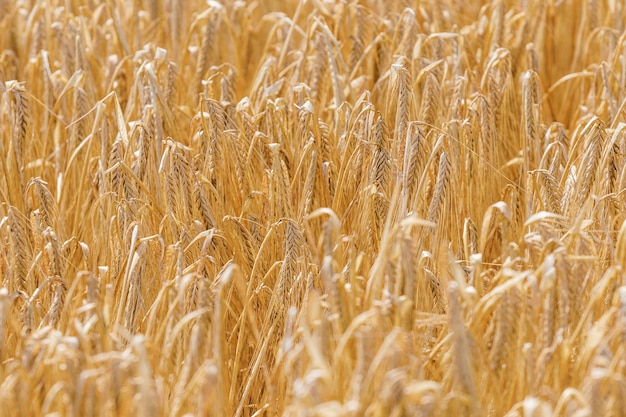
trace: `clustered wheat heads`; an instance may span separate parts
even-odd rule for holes
[[[609,0],[331,1],[108,1],[0,1],[0,330],[0,414],[10,416],[58,415],[181,416],[337,415],[348,416],[504,415],[511,416],[622,415],[626,391],[623,383],[626,331],[626,23],[623,4]]]

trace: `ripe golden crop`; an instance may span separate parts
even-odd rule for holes
[[[0,0],[0,416],[464,416],[621,416],[626,408],[626,191],[626,11],[623,2],[607,0],[328,0],[186,1]]]

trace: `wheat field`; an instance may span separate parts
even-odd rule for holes
[[[0,417],[59,416],[295,416],[508,416],[625,416],[626,405],[626,4],[612,0],[223,0],[0,0]]]

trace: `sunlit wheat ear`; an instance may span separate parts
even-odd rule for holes
[[[304,238],[296,223],[287,219],[286,223],[284,257],[283,263],[279,272],[277,286],[278,295],[283,297],[288,305],[295,305],[304,295],[305,284],[304,275],[300,263],[300,258],[302,255],[302,245]]]
[[[58,213],[56,201],[47,186],[48,184],[40,178],[32,178],[27,185],[27,191],[30,187],[34,187],[33,191],[38,201],[38,205],[41,210],[41,218],[45,225],[54,228],[58,218]]]
[[[375,186],[368,195],[368,203],[372,209],[372,230],[376,231],[376,235],[380,236],[389,206],[390,185],[391,165],[391,159],[388,142],[386,128],[381,115],[378,115],[373,130],[373,135],[374,147],[372,154],[370,172],[370,183]]]
[[[50,228],[46,228],[43,233],[45,244],[44,248],[47,261],[47,272],[49,276],[58,279],[62,279],[63,275],[63,267],[61,251],[58,239],[55,232]]]
[[[280,144],[272,144],[269,145],[272,152],[272,164],[270,180],[270,201],[273,207],[272,211],[274,218],[291,217],[291,201],[288,170],[283,159],[280,155]]]
[[[318,31],[308,40],[313,44],[312,51],[313,58],[312,67],[310,71],[310,85],[312,93],[312,98],[316,104],[324,98],[328,85],[328,72],[326,43],[324,34]]]
[[[621,169],[624,163],[623,156],[620,149],[618,135],[619,130],[616,130],[607,141],[601,152],[600,160],[598,163],[598,174],[600,175],[599,184],[599,194],[608,197],[610,206],[618,211],[620,210],[616,195],[620,190],[618,182]],[[600,172],[604,172],[603,176]],[[607,134],[610,132],[607,129]]]
[[[198,218],[202,221],[206,229],[211,229],[216,225],[209,201],[204,191],[201,183],[196,179],[193,186],[193,199],[195,203],[195,207]]]
[[[28,225],[28,219],[18,210],[14,207],[9,207],[8,214],[8,224],[10,231],[10,238],[12,261],[11,269],[13,277],[10,287],[18,291],[23,291],[29,293],[32,289],[26,279],[29,270],[31,266],[31,238]]]
[[[476,290],[478,296],[482,296],[484,292],[484,283],[481,276],[482,270],[482,254],[478,253],[479,239],[477,230],[474,224],[470,218],[466,218],[464,222],[463,235],[463,247],[466,260],[469,264],[470,271],[468,279],[468,284],[473,286]]]
[[[73,107],[72,121],[74,121],[71,128],[69,137],[70,141],[69,148],[74,149],[86,136],[89,123],[89,118],[87,114],[90,108],[87,97],[87,93],[83,87],[80,84],[84,84],[84,81],[82,82],[73,88]],[[85,77],[81,77],[82,81]]]
[[[120,136],[113,143],[108,158],[108,167],[107,171],[109,171],[109,189],[119,193],[119,188],[122,182],[122,172],[118,165],[123,161],[124,153],[124,144]]]
[[[484,216],[480,232],[479,243],[480,252],[485,262],[491,262],[495,261],[497,256],[503,256],[501,250],[504,243],[502,239],[503,237],[503,229],[507,227],[511,217],[510,209],[506,203],[501,201],[491,205]]]
[[[221,14],[218,12],[212,11],[202,31],[202,36],[195,67],[194,77],[192,83],[192,94],[191,98],[194,102],[202,90],[202,82],[210,65],[211,60],[216,58],[218,44],[216,40],[217,35],[221,26]]]
[[[22,166],[23,155],[29,117],[29,102],[26,90],[23,84],[16,81],[8,81],[5,83],[6,91],[9,95],[11,114],[11,121],[12,131],[11,142],[17,163],[18,167]]]
[[[372,165],[370,169],[370,182],[376,186],[376,191],[388,196],[389,192],[391,167],[391,158],[389,150],[389,142],[387,136],[386,127],[381,115],[377,116],[373,130],[373,140]]]
[[[225,74],[224,73],[220,81],[220,101],[223,103],[235,104],[237,97],[236,90],[237,92],[237,70],[233,67],[228,67]]]
[[[479,143],[480,155],[478,167],[481,171],[491,168],[487,165],[497,163],[496,158],[495,160],[494,144],[497,139],[496,132],[494,128],[495,122],[494,112],[488,101],[485,97],[479,97],[480,139]]]
[[[227,216],[222,220],[230,222],[233,225],[243,249],[243,254],[246,264],[251,271],[254,266],[255,259],[258,249],[255,244],[255,242],[249,231],[242,222],[238,218],[231,216]]]
[[[539,146],[539,117],[540,113],[539,106],[539,90],[537,74],[531,71],[524,72],[522,83],[522,118],[524,133],[524,144],[525,170],[529,171],[536,168],[539,161],[541,150]]]
[[[436,125],[437,117],[439,110],[441,96],[441,87],[435,75],[429,72],[425,76],[425,86],[422,94],[420,118],[424,123],[425,134],[430,131],[431,127]]]
[[[567,213],[572,202],[578,179],[577,169],[575,165],[572,165],[569,171],[565,173],[565,183],[563,189],[563,199],[561,203],[561,210],[563,213]]]
[[[311,153],[309,167],[307,171],[306,178],[304,184],[304,193],[303,191],[304,202],[302,212],[302,217],[306,217],[311,211],[314,201],[313,201],[315,194],[316,180],[318,169],[319,162],[318,161],[318,153],[315,148]]]
[[[507,88],[512,77],[512,59],[511,54],[508,50],[500,48],[495,51],[493,59],[490,66],[487,70],[486,82],[488,102],[493,114],[493,131],[499,135],[503,120],[502,113],[507,103]],[[485,77],[482,81],[485,82]]]
[[[467,218],[464,220],[463,235],[463,242],[465,259],[469,260],[472,255],[478,253],[478,234],[477,229],[474,223],[471,218]]]
[[[188,222],[191,210],[193,198],[192,185],[192,172],[188,161],[183,152],[179,149],[172,150],[172,156],[171,167],[173,171],[172,175],[178,188],[178,194],[179,198],[176,202],[176,206],[175,213],[182,219]]]
[[[325,46],[328,62],[332,84],[334,105],[337,109],[344,101],[344,97],[343,86],[341,82],[339,71],[341,69],[343,73],[343,68],[340,68],[338,59],[336,59],[342,55],[336,55],[333,46],[337,45],[337,40],[332,37],[331,34],[330,29],[324,25],[325,39]]]
[[[428,209],[427,220],[434,222],[438,222],[440,217],[441,210],[445,201],[450,179],[450,162],[446,152],[442,152],[439,161],[439,165],[433,195]]]
[[[601,119],[595,118],[588,123],[584,130],[584,145],[582,158],[579,177],[574,197],[578,202],[584,202],[589,195],[596,180],[596,176],[601,154],[601,144],[604,144],[606,140],[606,133]]]
[[[408,205],[414,198],[414,193],[417,188],[419,181],[424,169],[424,165],[427,159],[427,151],[424,137],[421,129],[417,124],[411,123],[407,131],[406,142],[404,154],[404,186],[403,191],[405,195],[407,210],[411,211]]]
[[[35,320],[34,315],[34,311],[32,303],[30,299],[25,299],[24,306],[21,315],[22,328],[21,330],[23,335],[30,335],[34,327],[34,322]],[[20,295],[24,296],[26,294],[22,292]]]
[[[410,118],[410,109],[412,98],[410,78],[409,72],[404,66],[402,62],[398,62],[393,65],[396,78],[397,102],[397,106],[395,114],[394,145],[397,149],[394,155],[398,162],[402,163],[405,157],[404,154],[406,149],[402,145],[402,141],[406,138],[408,129],[408,122]]]
[[[553,213],[560,214],[561,212],[561,206],[563,197],[556,179],[546,170],[540,169],[533,171],[540,192],[540,196],[545,210]]]
[[[202,146],[206,151],[206,165],[205,172],[213,181],[215,176],[215,171],[218,164],[219,154],[222,148],[220,141],[224,136],[224,132],[226,129],[226,119],[222,106],[216,101],[211,99],[203,100],[203,105],[209,117],[205,118],[204,113],[201,114],[201,119],[204,123],[202,133],[207,144]]]

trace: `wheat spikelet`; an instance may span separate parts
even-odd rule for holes
[[[619,145],[618,144],[618,130],[612,136],[602,151],[598,165],[598,171],[604,171],[604,175],[601,175],[599,186],[599,195],[608,196],[610,200],[609,201],[613,207],[618,209],[614,195],[619,192],[618,183],[619,179],[618,174],[620,170],[620,162],[618,162],[621,154]]]
[[[318,102],[322,102],[324,98],[327,87],[327,79],[326,75],[329,67],[326,64],[329,51],[327,52],[325,36],[321,32],[317,32],[312,38],[314,55],[310,76],[309,77],[312,94],[312,98]]]
[[[194,78],[192,82],[193,90],[191,91],[193,95],[192,97],[197,97],[202,89],[202,82],[209,67],[211,60],[216,58],[216,47],[217,43],[215,39],[221,25],[221,14],[215,12],[210,14],[202,33],[202,38],[198,53],[198,57],[196,63]]]
[[[480,122],[480,137],[478,145],[480,153],[478,168],[481,172],[488,168],[488,164],[496,162],[493,145],[497,138],[494,128],[495,124],[495,118],[492,110],[486,98],[481,97],[479,106]]]
[[[223,103],[228,103],[232,104],[236,102],[237,76],[236,70],[232,67],[229,67],[227,72],[222,78],[220,84],[220,101]]]
[[[389,181],[389,177],[391,173],[391,163],[390,154],[388,148],[388,142],[385,130],[386,130],[385,124],[380,113],[375,122],[373,134],[374,149],[372,154],[372,165],[370,169],[370,182],[376,186],[376,190],[381,193],[386,194],[390,184]]]
[[[18,163],[21,167],[22,164],[23,148],[26,137],[29,114],[29,101],[24,84],[14,81],[7,81],[4,86],[10,98],[12,137],[12,142]]]
[[[591,191],[595,181],[597,168],[600,161],[601,153],[600,144],[605,142],[604,128],[599,119],[595,119],[595,123],[590,122],[588,134],[584,136],[586,140],[583,159],[581,163],[581,172],[577,189],[576,197],[577,201],[584,201],[588,196]]]
[[[275,290],[276,296],[288,300],[287,305],[293,305],[296,301],[302,297],[303,287],[302,273],[298,269],[298,261],[301,253],[300,249],[303,239],[302,233],[293,221],[287,220],[286,223],[284,259],[279,272],[278,279]]]
[[[310,100],[308,100],[299,108],[298,115],[296,131],[296,135],[299,143],[303,144],[307,144],[309,142],[309,138],[313,135],[310,129],[309,125],[312,118],[314,114],[314,108]]]
[[[422,120],[425,127],[425,135],[427,135],[432,126],[436,126],[436,121],[440,103],[440,93],[441,95],[440,85],[435,75],[429,72],[425,76],[425,84],[421,104],[420,120]]]
[[[471,218],[467,218],[464,220],[463,235],[463,239],[465,259],[469,260],[472,255],[478,252],[478,233],[476,227]]]
[[[122,172],[119,166],[123,159],[124,148],[124,144],[120,136],[112,143],[111,149],[108,160],[108,171],[110,172],[109,181],[109,189],[115,190],[117,193],[122,182]]]
[[[274,218],[291,217],[291,199],[289,196],[289,180],[288,171],[285,162],[280,156],[280,146],[277,144],[270,145],[273,155],[271,175],[270,201],[272,202],[273,206],[271,211]]]
[[[563,199],[563,197],[556,180],[547,170],[538,169],[533,172],[539,184],[540,194],[544,206],[546,210],[557,214],[561,214],[561,206]]]
[[[23,208],[23,202],[21,189],[23,184],[22,179],[22,172],[24,147],[27,134],[28,118],[28,99],[23,84],[13,81],[8,81],[5,85],[10,98],[11,119],[10,123],[11,127],[11,138],[8,161],[9,169],[12,178],[8,178],[8,186],[11,197],[10,202],[19,208]]]
[[[314,197],[318,167],[318,154],[317,149],[313,149],[310,159],[309,168],[307,172],[303,190],[304,202],[301,217],[305,217],[309,215],[312,210],[313,201]]]
[[[371,224],[370,227],[372,231],[376,231],[375,235],[380,236],[382,231],[383,225],[389,206],[388,193],[391,170],[391,161],[385,129],[385,124],[379,114],[374,126],[374,149],[372,153],[370,172],[370,181],[374,187],[368,197],[369,203],[372,210]]]
[[[13,288],[19,291],[24,291],[28,292],[30,286],[26,280],[27,274],[30,268],[31,256],[31,239],[28,226],[28,221],[22,213],[14,207],[9,207],[8,212],[8,223],[10,230],[10,240],[12,251],[13,264],[11,267],[13,278]]]
[[[344,101],[344,96],[342,87],[340,83],[338,67],[338,63],[337,61],[331,44],[330,31],[328,27],[324,27],[325,31],[324,41],[325,47],[332,84],[334,100],[334,106],[338,108]],[[336,41],[336,38],[331,40]]]
[[[54,277],[59,279],[63,277],[63,272],[61,256],[59,244],[58,239],[55,232],[50,228],[46,228],[42,233],[45,240],[47,242],[44,248],[46,252],[48,263],[47,269],[49,276]]]
[[[219,103],[210,99],[204,100],[209,116],[210,125],[204,127],[202,133],[207,141],[206,148],[206,155],[207,167],[205,172],[212,178],[215,176],[215,171],[219,160],[218,156],[221,149],[219,139],[223,137],[226,126],[225,115],[223,110]],[[204,121],[204,117],[200,120]]]
[[[413,195],[418,185],[420,175],[423,171],[426,158],[426,149],[424,137],[421,130],[418,125],[411,123],[407,131],[405,155],[404,174],[404,189],[407,201],[413,201]]]
[[[75,48],[71,47],[75,38],[76,32],[75,24],[69,22],[64,25],[58,22],[56,22],[51,25],[57,36],[57,41],[60,45],[62,56],[62,67],[63,75],[68,78],[74,73],[75,69],[73,68]]]
[[[563,195],[563,199],[561,205],[561,211],[567,214],[570,202],[572,201],[578,179],[577,171],[576,166],[573,165],[570,170],[567,176],[564,188]]]
[[[538,101],[539,93],[538,88],[537,75],[531,71],[526,71],[523,76],[522,95],[522,115],[524,134],[525,170],[528,172],[536,167],[539,161],[539,157],[541,150],[538,145],[538,137],[539,133],[538,128],[539,122],[539,106]]]
[[[435,222],[439,220],[441,208],[444,203],[449,185],[450,169],[450,162],[446,152],[442,152],[439,159],[439,165],[433,194],[426,217],[428,221]]]
[[[41,219],[44,225],[52,228],[56,225],[58,218],[58,211],[56,201],[50,191],[47,187],[47,183],[38,177],[36,178],[32,178],[27,185],[27,189],[34,185],[34,192],[39,202],[40,207]]]
[[[27,335],[31,335],[34,325],[34,310],[30,299],[26,299],[25,304],[23,308],[21,322],[22,320],[22,330],[23,334]]]
[[[198,216],[202,221],[206,229],[210,229],[215,227],[216,223],[213,216],[210,204],[200,182],[196,179],[193,186],[193,193],[195,205],[196,211],[197,209]]]
[[[251,271],[253,268],[255,263],[255,259],[258,248],[254,244],[254,240],[251,235],[249,231],[243,224],[240,220],[234,217],[230,216],[226,216],[223,220],[228,221],[233,224],[244,249],[245,259],[246,263]]]
[[[174,211],[181,220],[188,221],[190,214],[191,204],[193,200],[192,183],[192,175],[190,166],[184,154],[177,148],[171,151],[172,162],[172,169],[171,178],[175,183],[177,187],[177,195],[179,199],[176,202],[176,208]]]
[[[412,94],[410,90],[409,74],[402,64],[394,64],[397,78],[397,104],[395,124],[394,135],[395,138],[394,143],[397,148],[395,155],[398,161],[404,161],[405,156],[404,155],[405,148],[400,146],[401,140],[405,138],[408,132],[408,121],[410,117],[410,105]]]
[[[53,286],[54,290],[54,294],[50,308],[42,320],[40,326],[48,326],[55,327],[61,318],[61,311],[65,302],[65,294],[67,290],[64,280],[60,279],[61,282],[55,283]]]

